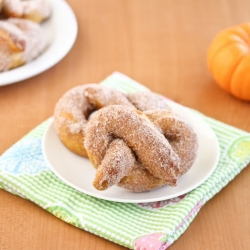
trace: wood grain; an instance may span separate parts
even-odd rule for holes
[[[64,92],[76,85],[100,81],[113,72],[118,71],[124,73],[153,90],[162,94],[182,104],[193,108],[209,116],[250,132],[250,104],[236,99],[221,90],[214,82],[207,69],[206,62],[206,55],[208,47],[216,33],[229,26],[250,20],[250,2],[246,0],[217,0],[203,1],[189,0],[183,1],[177,0],[67,0],[77,16],[79,30],[77,39],[72,49],[66,57],[56,65],[42,74],[15,84],[0,87],[0,155],[33,128],[52,115],[55,103]],[[91,249],[116,250],[125,248],[69,225],[58,219],[29,201],[28,201],[0,189],[0,250],[53,249]],[[249,187],[250,171],[248,167],[202,208],[198,215],[187,230],[169,249],[174,250],[208,249],[219,250],[249,249],[250,243],[250,216],[248,212],[250,196]]]

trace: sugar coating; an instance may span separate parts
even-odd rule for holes
[[[131,150],[123,140],[119,139],[114,139],[109,145],[103,160],[99,167],[98,166],[93,184],[97,189],[101,190],[105,190],[113,185],[117,185],[121,180],[124,176],[128,175],[130,171],[131,171],[135,164],[135,158]]]
[[[63,95],[58,102],[54,110],[55,127],[60,139],[71,150],[84,156],[89,158],[96,170],[96,174],[93,184],[97,190],[105,190],[113,185],[117,185],[135,192],[142,192],[151,190],[166,185],[172,186],[177,185],[178,177],[186,172],[192,165],[196,157],[198,147],[197,136],[187,122],[176,115],[168,106],[163,98],[158,95],[151,92],[139,92],[132,94],[125,94],[105,86],[97,84],[88,84],[80,86],[74,87]],[[72,141],[74,146],[81,147],[80,154],[72,145]],[[85,154],[81,154],[84,150]]]
[[[197,136],[192,127],[179,116],[172,112],[164,110],[155,110],[153,111],[146,111],[144,112],[147,116],[160,130],[165,137],[169,142],[172,148],[178,155],[181,161],[180,166],[180,174],[182,175],[188,171],[193,164],[196,158],[198,150],[198,140]]]
[[[143,110],[147,109],[166,108],[167,105],[163,99],[151,92],[131,95],[126,95],[121,92],[108,87],[97,84],[88,84],[75,87],[66,92],[59,100],[56,105],[54,110],[55,126],[56,131],[59,137],[66,147],[67,147],[72,151],[83,156],[88,157],[83,144],[85,136],[85,129],[89,119],[92,117],[93,112],[103,107],[116,104],[128,106]],[[140,102],[136,103],[136,98],[141,98]],[[140,97],[145,95],[146,98]]]
[[[131,104],[123,93],[101,85],[97,84],[88,84],[75,87],[66,92],[59,100],[56,105],[54,111],[54,121],[55,129],[59,137],[65,145],[67,147],[74,152],[83,156],[88,157],[85,149],[83,143],[85,136],[85,131],[88,120],[92,113],[97,110],[103,107],[108,105],[119,104],[129,106],[131,106]]]
[[[165,100],[159,95],[149,91],[145,91],[141,92],[128,93],[127,96],[127,97],[129,100],[135,107],[141,111],[152,110],[164,109],[165,110],[170,110],[170,108],[167,104]]]
[[[16,50],[16,52],[23,52],[25,48],[27,39],[21,30],[16,26],[6,21],[0,21],[0,72],[8,70],[12,62],[12,58],[11,55],[12,51],[10,50],[10,46]]]
[[[29,18],[35,21],[39,22],[47,18],[51,15],[51,9],[49,5],[47,0],[4,0],[3,6],[3,10],[8,17]]]
[[[0,71],[5,71],[13,67],[30,62],[34,59],[44,51],[47,45],[43,35],[42,28],[38,24],[31,21],[17,18],[11,18],[0,21],[0,55],[1,53],[0,62]]]
[[[24,32],[23,33],[26,39],[26,45],[24,53],[22,54],[22,58],[25,63],[27,63],[31,61],[43,52],[47,45],[41,26],[29,20],[20,19],[16,18],[10,18],[9,17],[8,22],[14,25]]]
[[[133,152],[137,161],[143,164],[147,171],[156,178],[163,179],[168,185],[175,185],[179,174],[179,168],[180,160],[177,154],[172,149],[165,137],[159,131],[143,114],[134,108],[127,107],[119,105],[113,105],[101,109],[98,111],[87,125],[85,141],[84,145],[93,164],[97,168],[101,165],[107,150],[113,139],[117,138],[122,139]],[[119,161],[117,164],[117,168],[119,168]],[[113,178],[111,175],[109,178]]]
[[[0,20],[0,30],[6,32],[6,33],[2,35],[6,36],[1,38],[7,38],[7,36],[10,36],[12,40],[13,38],[13,43],[21,50],[19,51],[23,51],[25,47],[26,39],[25,35],[19,27],[18,29],[18,26],[12,24],[12,19],[8,19],[10,20]]]

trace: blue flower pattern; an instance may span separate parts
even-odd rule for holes
[[[35,138],[25,138],[12,147],[11,149],[3,154],[1,158],[0,165],[0,169],[2,168],[3,171],[8,172],[12,174],[29,174],[34,175],[40,172],[49,168],[44,159],[42,151],[41,139]]]

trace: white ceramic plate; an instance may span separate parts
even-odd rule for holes
[[[217,138],[213,130],[199,117],[197,115],[186,108],[177,104],[170,102],[170,104],[176,112],[186,119],[193,127],[198,135],[199,147],[198,155],[191,169],[178,180],[178,185],[174,187],[165,186],[150,192],[138,193],[134,193],[120,187],[114,186],[104,191],[99,191],[94,188],[92,184],[95,174],[95,170],[92,166],[89,160],[76,155],[65,148],[56,135],[53,125],[53,119],[51,119],[51,123],[45,133],[43,139],[43,152],[46,160],[54,173],[64,182],[78,190],[86,194],[102,199],[119,202],[134,203],[151,202],[169,199],[179,196],[188,192],[200,185],[212,174],[217,164],[219,157],[219,146]]]
[[[62,0],[49,0],[52,10],[52,16],[47,20],[41,24],[46,38],[49,44],[48,48],[42,53],[39,57],[27,64],[11,70],[4,72],[0,72],[0,86],[14,83],[23,80],[27,79],[45,71],[53,66],[59,62],[69,52],[73,45],[77,36],[78,27],[76,18],[72,10],[66,1]]]

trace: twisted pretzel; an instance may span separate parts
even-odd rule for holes
[[[89,158],[96,170],[96,175],[93,184],[96,189],[100,190],[104,190],[115,184],[136,192],[148,191],[167,184],[173,186],[177,184],[178,177],[189,169],[195,160],[197,149],[197,137],[191,128],[183,121],[172,113],[161,110],[153,110],[142,113],[134,108],[116,105],[102,108],[97,112],[88,124],[86,131],[85,145]]]
[[[87,153],[84,147],[85,129],[89,118],[92,112],[106,106],[115,104],[119,104],[123,105],[132,106],[131,104],[123,94],[114,90],[110,88],[106,88],[100,85],[96,84],[86,84],[88,85],[78,86],[73,88],[68,91],[60,98],[55,107],[54,114],[54,121],[55,129],[60,139],[67,148],[73,152],[82,156],[87,157]]]
[[[135,107],[142,110],[157,109],[168,109],[168,106],[164,100],[155,94],[151,93],[152,92],[135,93],[127,95],[121,92],[105,86],[97,84],[85,84],[87,85],[78,86],[73,88],[68,91],[60,98],[55,107],[54,114],[54,119],[55,129],[60,139],[65,146],[73,152],[82,156],[88,157],[87,153],[84,147],[84,141],[86,134],[85,129],[93,112],[107,106],[117,104],[131,107]],[[138,102],[139,98],[141,102]]]

